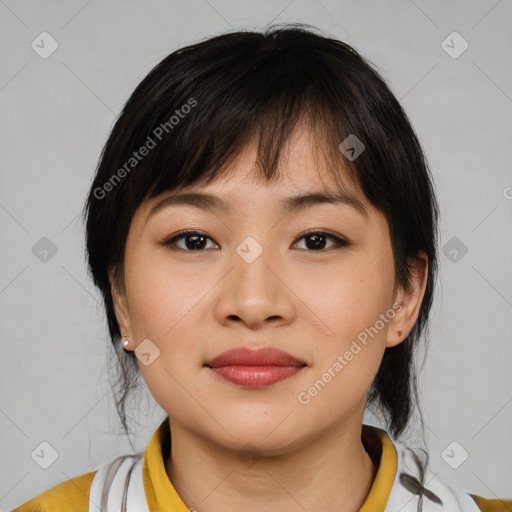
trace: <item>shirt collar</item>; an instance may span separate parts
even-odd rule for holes
[[[170,481],[166,472],[163,454],[168,452],[170,444],[170,435],[169,418],[167,417],[155,431],[146,448],[144,456],[143,473],[143,478],[147,501],[150,512],[188,512],[189,508],[185,505]],[[394,480],[397,464],[397,456],[395,446],[385,430],[369,425],[362,424],[362,443],[377,467],[376,475],[369,493],[359,512],[383,512],[386,506]]]

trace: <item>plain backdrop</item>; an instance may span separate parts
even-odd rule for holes
[[[138,82],[166,55],[180,47],[218,33],[240,29],[260,29],[272,22],[305,22],[352,45],[374,63],[408,113],[426,153],[436,183],[441,212],[440,275],[431,322],[429,354],[420,379],[428,446],[435,471],[473,493],[489,497],[512,497],[512,270],[512,171],[512,1],[415,1],[277,0],[105,1],[93,0],[43,1],[0,0],[0,145],[0,227],[1,394],[0,409],[0,509],[5,511],[63,481],[96,468],[130,449],[118,423],[108,385],[106,359],[109,342],[99,297],[86,273],[83,230],[79,215],[102,147],[121,108]],[[136,444],[141,451],[165,414],[148,396],[148,414],[141,414]],[[33,454],[49,443],[59,457],[47,470],[39,467]]]

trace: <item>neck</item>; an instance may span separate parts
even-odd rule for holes
[[[167,475],[185,504],[199,511],[218,512],[249,510],[256,512],[288,511],[293,512],[335,510],[341,512],[356,512],[361,508],[372,486],[376,471],[376,466],[364,448],[361,439],[361,421],[345,426],[342,432],[334,430],[281,455],[250,457],[214,444],[184,429],[178,424],[171,422],[172,440],[172,450],[165,462]]]

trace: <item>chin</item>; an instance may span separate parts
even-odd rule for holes
[[[258,423],[243,422],[231,423],[226,427],[229,433],[223,432],[222,438],[217,441],[220,444],[229,449],[237,452],[254,451],[261,455],[267,456],[278,455],[285,453],[291,449],[294,445],[300,445],[301,434],[295,425],[279,426],[276,430],[276,427],[283,418],[280,418],[276,421],[261,421]]]

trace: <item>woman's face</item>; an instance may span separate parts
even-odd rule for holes
[[[360,191],[350,187],[349,194],[364,206],[366,215],[349,202],[336,203],[309,201],[284,202],[291,196],[339,192],[323,167],[321,182],[307,135],[293,138],[280,180],[268,186],[253,179],[256,147],[249,145],[233,167],[233,173],[202,187],[189,187],[183,191],[215,196],[215,202],[169,203],[151,211],[168,193],[142,204],[133,217],[127,242],[124,265],[125,293],[114,292],[117,317],[123,334],[128,334],[149,390],[171,419],[171,424],[230,449],[239,449],[250,442],[266,453],[280,454],[342,427],[362,421],[366,397],[386,347],[401,342],[415,323],[424,289],[426,266],[409,292],[395,287],[395,271],[387,219],[372,206]],[[255,361],[252,369],[246,361],[229,359],[215,369],[206,363],[226,351],[243,347],[252,350],[272,347],[293,356],[302,366],[282,361]],[[182,229],[200,232],[177,239],[167,246],[163,242]]]

